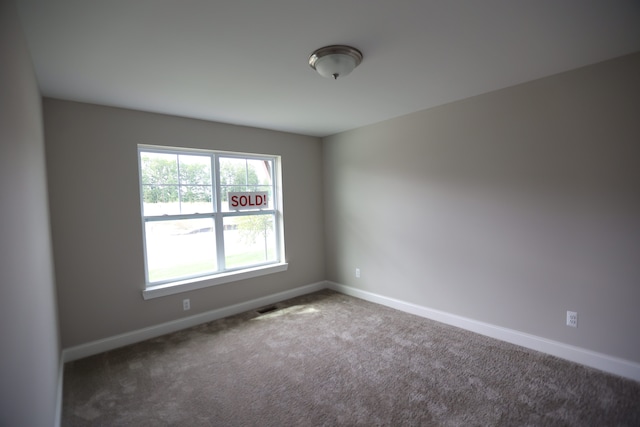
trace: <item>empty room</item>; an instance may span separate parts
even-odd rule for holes
[[[634,0],[340,1],[150,1],[0,0],[0,426],[294,426],[640,425],[640,3]]]

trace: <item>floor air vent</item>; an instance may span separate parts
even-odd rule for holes
[[[275,305],[271,305],[271,306],[264,307],[256,310],[256,312],[260,314],[265,314],[274,311],[278,309]]]

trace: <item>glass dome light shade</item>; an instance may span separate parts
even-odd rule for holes
[[[309,61],[310,66],[316,70],[323,77],[336,79],[339,77],[343,77],[349,74],[359,65],[362,60],[362,55],[360,51],[352,47],[346,46],[332,45],[317,50],[310,56]]]

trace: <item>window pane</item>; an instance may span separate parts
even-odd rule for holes
[[[140,153],[141,165],[141,172],[143,199],[143,215],[159,215],[179,213],[178,196],[178,170],[177,155],[173,154],[142,152]]]
[[[211,186],[212,181],[211,178],[211,156],[193,155],[179,155],[180,177],[180,183],[184,185],[207,185]]]
[[[233,268],[277,261],[275,223],[273,214],[266,214],[262,215],[252,215],[228,217],[224,218],[225,263],[227,268]]]
[[[246,159],[219,157],[220,193],[222,211],[228,211],[228,192],[237,192],[246,191],[247,176]]]
[[[214,222],[212,218],[177,220],[169,221],[152,221],[146,222],[146,239],[147,263],[149,278],[149,282],[155,282],[208,273],[216,271],[218,267],[215,253],[216,243],[214,228]]]
[[[265,185],[269,186],[272,185],[272,179],[271,175],[272,167],[272,161],[268,160],[250,159],[247,162],[247,168],[255,174],[257,179],[253,182],[248,182],[247,185]],[[253,191],[250,188],[249,191]]]
[[[143,184],[143,214],[146,216],[155,216],[175,214],[180,214],[180,206],[178,202],[178,185],[173,185]]]
[[[180,186],[180,213],[184,214],[199,213],[209,213],[213,211],[211,187],[199,186]]]
[[[179,155],[180,197],[180,213],[184,214],[195,213],[208,213],[213,212],[211,161],[211,156],[195,155]]]
[[[177,160],[178,156],[174,154],[144,152],[140,152],[141,166],[142,184],[153,184],[166,185],[171,184],[175,185],[178,184],[178,171]]]
[[[243,186],[247,184],[248,180],[252,181],[254,177],[248,178],[247,175],[247,159],[237,158],[219,157],[220,171],[220,181],[221,185],[239,185]],[[257,182],[257,175],[255,179]]]
[[[269,209],[274,209],[273,198],[273,182],[272,178],[273,164],[273,160],[247,159],[220,157],[220,176],[221,198],[221,208],[223,212],[229,212],[228,203],[229,205],[228,192],[248,192],[265,191],[269,193]]]
[[[142,189],[143,193],[143,215],[148,216],[154,216],[197,213],[208,213],[213,212],[211,157],[199,155],[181,155],[161,153],[141,152]]]

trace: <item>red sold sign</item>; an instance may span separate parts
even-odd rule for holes
[[[228,192],[229,202],[229,208],[233,210],[268,209],[268,192]]]

